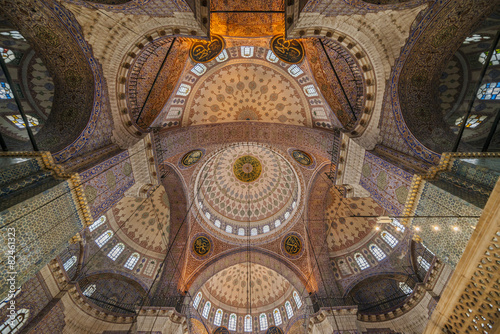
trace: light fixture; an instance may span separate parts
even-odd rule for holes
[[[381,229],[379,228],[381,227],[377,226],[376,225],[375,230],[379,231]]]
[[[380,216],[378,217],[377,218],[377,223],[382,224],[388,224],[392,223],[392,218],[391,218],[387,216]]]
[[[458,226],[454,226],[453,229],[454,231],[458,231],[459,230]]]
[[[415,228],[416,231],[420,231],[420,229],[418,226],[416,227]]]
[[[433,228],[436,232],[437,230],[438,232],[439,228],[438,226],[434,226]]]

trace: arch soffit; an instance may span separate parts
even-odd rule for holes
[[[145,283],[139,280],[131,274],[124,273],[120,273],[112,272],[108,270],[103,270],[101,271],[97,271],[93,272],[89,275],[86,276],[78,281],[79,283],[83,280],[88,280],[86,281],[90,283],[95,282],[101,280],[111,279],[115,279],[129,284],[135,288],[139,292],[144,296],[147,292],[149,288]]]
[[[352,292],[362,288],[367,285],[371,284],[374,281],[385,279],[397,280],[404,281],[407,279],[407,275],[402,273],[392,272],[382,272],[378,273],[369,275],[363,275],[363,277],[360,277],[353,282],[345,289],[343,297],[347,296]]]
[[[280,270],[279,274],[289,281],[292,286],[299,292],[312,291],[315,284],[310,276],[303,272],[291,263],[280,257],[276,254],[260,248],[251,248],[250,251],[254,254],[251,259],[252,262],[273,270],[278,267]],[[232,266],[236,264],[247,262],[247,248],[243,247],[220,254],[204,263],[200,269],[196,271],[194,275],[185,279],[186,284],[189,288],[188,289],[191,296],[195,296],[201,288],[214,274]],[[307,282],[309,278],[309,285]]]

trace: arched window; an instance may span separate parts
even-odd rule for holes
[[[116,245],[115,245],[111,251],[107,254],[108,257],[114,261],[115,261],[124,249],[125,248],[124,244],[120,243]]]
[[[285,212],[284,217],[286,219],[288,219],[290,216],[290,212],[286,211],[288,212]]]
[[[222,321],[223,311],[220,309],[218,309],[215,314],[214,321],[214,325],[216,326],[220,326]]]
[[[466,124],[466,128],[475,128],[485,121],[487,117],[488,116],[484,115],[471,114],[468,119]],[[457,118],[454,125],[461,126],[465,117],[466,116],[462,116],[458,118]]]
[[[15,55],[13,51],[9,49],[3,48],[0,47],[0,52],[6,64],[11,62],[15,59]]]
[[[483,100],[495,100],[500,99],[499,92],[500,94],[500,82],[494,82],[490,83],[486,83],[480,86],[480,87],[477,92],[477,98]],[[469,119],[470,121],[470,116]]]
[[[286,301],[285,304],[285,309],[287,313],[287,317],[290,319],[294,315],[292,307],[289,301]]]
[[[228,55],[226,49],[225,49],[216,57],[216,61],[219,62],[223,62],[227,60],[228,59]]]
[[[277,63],[279,60],[277,56],[271,51],[273,50],[269,50],[266,57],[266,60],[272,63]]]
[[[177,95],[183,96],[187,96],[190,92],[191,90],[191,86],[182,83],[179,87],[178,92],[177,90]]]
[[[276,326],[277,324],[277,326],[282,324],[282,319],[280,311],[278,309],[274,309],[273,313],[275,324]]]
[[[65,271],[67,271],[76,263],[77,259],[77,257],[75,256],[73,256],[65,262],[63,266]]]
[[[92,224],[89,227],[89,231],[92,232],[98,228],[100,226],[106,221],[106,217],[104,216],[102,216]]]
[[[19,288],[13,293],[15,294],[9,294],[5,299],[0,302],[0,309],[6,305],[21,292],[21,288]]]
[[[254,47],[252,46],[242,46],[241,49],[241,56],[247,58],[249,58],[253,56],[254,52]]]
[[[226,227],[225,231],[228,233],[232,233],[232,226],[230,225],[226,225]]]
[[[199,291],[195,298],[193,302],[193,306],[196,310],[197,309],[200,302],[202,298],[202,293],[200,292]]]
[[[385,231],[384,230],[381,234],[382,239],[392,248],[393,248],[397,245],[398,241],[394,236],[389,233]]]
[[[124,267],[131,270],[134,268],[140,257],[141,256],[137,253],[134,253],[129,257],[124,265]]]
[[[372,243],[369,248],[372,253],[378,261],[380,261],[386,257],[386,255],[377,245],[373,244]]]
[[[494,65],[492,66],[499,65],[500,63],[500,49],[499,49],[494,50],[494,51],[490,61],[490,65]],[[482,64],[486,63],[485,62],[489,52],[487,51],[481,53],[478,60]]]
[[[360,269],[363,270],[369,268],[370,266],[366,259],[365,260],[364,256],[359,253],[358,253],[354,255],[354,257]]]
[[[269,225],[265,225],[263,228],[263,233],[266,233],[270,231],[270,229]]]
[[[399,282],[399,287],[403,292],[404,293],[408,295],[412,293],[414,291],[404,282]]]
[[[11,89],[9,84],[4,82],[0,82],[0,99],[12,99],[13,97]],[[8,116],[9,120],[13,121],[9,118]],[[15,116],[17,116],[16,114]]]
[[[202,64],[197,64],[191,69],[191,73],[192,72],[198,76],[200,76],[204,74],[207,70],[206,66]]]
[[[92,296],[92,295],[96,290],[96,285],[94,284],[92,284],[88,286],[87,287],[83,292],[83,296],[84,295],[88,297]]]
[[[105,232],[95,240],[99,248],[100,248],[106,244],[112,237],[113,236],[113,232],[110,230],[109,230]]]
[[[236,330],[237,317],[234,313],[230,315],[228,325],[228,329],[233,331]]]
[[[16,333],[21,329],[28,319],[29,317],[29,310],[27,309],[22,309],[18,310],[16,315],[14,319],[11,319],[10,316],[6,319],[4,323],[0,326],[0,333],[5,334],[12,334]]]
[[[262,331],[268,329],[268,324],[267,317],[265,313],[262,313],[259,318],[260,322],[260,330]]]
[[[205,211],[205,215],[207,219],[210,219],[211,218],[211,214],[207,211],[206,213]]]
[[[24,120],[23,120],[21,115],[6,115],[7,119],[13,123],[16,127],[22,129],[26,128],[26,126]],[[26,115],[30,127],[35,127],[39,125],[39,123],[38,119],[32,116],[28,115]],[[0,90],[0,95],[1,93],[1,88]]]
[[[275,222],[275,227],[276,227],[280,226],[281,222],[278,218]]]
[[[25,40],[25,38],[21,35],[19,31],[11,30],[13,31],[6,31],[0,32],[0,35],[8,36],[14,39],[23,40]]]
[[[251,231],[251,236],[255,236],[259,233],[258,232],[257,228],[252,228]]]
[[[293,292],[293,297],[297,306],[297,307],[299,310],[302,305],[302,302],[300,298],[300,297],[296,291]]]
[[[244,331],[247,332],[251,332],[252,330],[252,317],[250,315],[246,315],[245,317],[244,324]]]
[[[319,96],[318,95],[318,94],[314,85],[308,85],[303,88],[303,89],[307,97]]]
[[[418,264],[422,267],[427,271],[430,269],[430,263],[425,260],[425,259],[420,256],[418,256],[417,259]]]
[[[243,236],[245,235],[245,230],[243,228],[239,228],[238,231],[238,235]]]
[[[147,266],[144,270],[143,274],[147,276],[149,276],[153,275],[155,267],[156,267],[156,261],[151,259]]]
[[[206,319],[207,319],[210,311],[211,305],[212,304],[208,301],[207,301],[204,307],[202,312],[202,316]]]
[[[291,65],[288,70],[289,74],[293,76],[294,77],[296,77],[304,73],[300,67],[296,65]]]
[[[393,218],[394,219],[392,219],[390,224],[394,226],[399,231],[404,232],[405,230],[404,224],[403,226],[398,220]]]
[[[216,219],[214,222],[214,225],[219,228],[221,227],[221,223],[220,220]]]

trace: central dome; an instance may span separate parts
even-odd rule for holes
[[[198,173],[194,188],[197,206],[201,214],[202,220],[217,231],[227,236],[236,237],[248,236],[257,237],[280,229],[292,219],[298,206],[300,190],[301,186],[295,171],[287,160],[280,154],[262,145],[255,143],[242,143],[228,147],[209,158]]]

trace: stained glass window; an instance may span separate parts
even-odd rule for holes
[[[250,315],[246,315],[245,317],[244,324],[244,331],[247,332],[251,332],[252,330],[252,317]]]
[[[296,291],[293,292],[293,297],[297,306],[297,308],[301,309],[299,308],[302,306],[302,302],[300,298],[300,297]]]
[[[257,228],[252,228],[251,231],[251,236],[255,236],[259,233],[258,232]]]
[[[92,296],[92,295],[96,290],[96,285],[94,284],[92,284],[88,286],[87,287],[83,292],[83,296],[84,295],[88,297]]]
[[[394,226],[395,227],[397,228],[395,229],[399,229],[398,231],[404,232],[405,230],[404,224],[403,226],[398,220],[393,218],[394,219],[392,219],[390,224]]]
[[[116,245],[115,245],[111,251],[107,254],[108,257],[114,261],[117,259],[117,258],[121,253],[124,249],[125,248],[124,244],[120,243]]]
[[[65,271],[67,271],[76,263],[77,259],[77,257],[75,256],[73,256],[65,262],[63,266]]]
[[[226,225],[226,227],[225,231],[228,233],[232,233],[232,226],[230,225]]]
[[[114,233],[110,230],[109,230],[105,232],[95,240],[95,241],[100,249],[103,245],[104,245],[112,238],[113,234]]]
[[[9,63],[13,61],[16,57],[13,51],[9,49],[3,48],[0,47],[0,53],[1,53],[3,58],[5,62],[5,63]]]
[[[269,225],[265,225],[263,228],[263,233],[266,233],[270,231],[270,229]]]
[[[202,293],[200,292],[199,291],[195,298],[193,303],[193,307],[196,309],[197,309],[200,302],[202,298]]]
[[[192,87],[186,84],[181,84],[177,92],[177,95],[183,96],[187,96],[190,92]]]
[[[318,96],[318,94],[314,85],[308,85],[303,88],[306,95],[308,97]]]
[[[492,66],[499,65],[500,63],[500,49],[495,49],[490,61],[490,65],[494,65]],[[481,53],[478,60],[482,64],[486,63],[485,62],[489,52],[487,51]]]
[[[12,99],[13,97],[12,91],[9,84],[4,82],[0,82],[0,99]]]
[[[478,34],[473,34],[473,35],[468,37],[464,40],[463,44],[469,44],[479,42],[481,41],[490,39],[492,37],[487,36],[483,36]]]
[[[223,62],[227,60],[228,59],[228,55],[226,49],[225,49],[216,57],[216,61],[219,62]]]
[[[380,261],[386,257],[386,255],[377,245],[373,244],[372,243],[369,248],[372,253],[378,261]]]
[[[388,243],[391,248],[393,248],[397,245],[398,241],[394,236],[389,233],[385,231],[384,230],[381,234],[382,239]]]
[[[238,235],[243,236],[245,235],[245,232],[243,228],[239,228],[238,231]]]
[[[275,222],[275,227],[276,227],[280,226],[281,222],[278,218]]]
[[[214,321],[214,325],[219,326],[220,326],[222,321],[223,311],[220,309],[218,309],[215,314]]]
[[[10,315],[7,319],[0,327],[0,333],[3,334],[12,334],[16,333],[21,329],[28,319],[29,317],[29,310],[27,309],[21,309],[19,310],[18,310],[16,315],[14,319],[10,319]]]
[[[369,268],[370,266],[366,259],[365,260],[364,256],[359,253],[358,253],[354,255],[354,257],[360,269],[363,270]]]
[[[23,129],[26,127],[21,115],[6,115],[7,119],[11,121],[16,127]],[[39,123],[38,119],[32,116],[28,115],[25,116],[27,117],[30,127],[35,127],[39,125]]]
[[[287,313],[288,318],[290,319],[294,315],[292,307],[289,301],[286,301],[285,304],[285,309]]]
[[[241,53],[242,57],[249,58],[253,56],[254,51],[254,47],[252,46],[242,46],[241,49]]]
[[[260,322],[260,330],[262,331],[267,329],[268,328],[268,324],[267,317],[265,313],[262,313],[259,318]]]
[[[124,265],[124,267],[131,270],[134,268],[140,257],[141,256],[137,253],[134,253],[129,257]]]
[[[420,256],[418,256],[417,259],[418,264],[422,267],[427,271],[430,269],[430,263],[425,260],[425,259]]]
[[[206,66],[202,64],[197,64],[191,69],[191,73],[192,72],[198,76],[200,76],[204,74],[207,70]]]
[[[221,222],[219,220],[215,220],[214,223],[215,226],[219,228],[221,227]]]
[[[482,123],[487,119],[487,116],[483,115],[479,115],[473,114],[474,115],[470,115],[468,119],[466,124],[466,128],[474,128],[481,124]],[[462,126],[463,121],[465,117],[466,116],[462,116],[458,118],[457,118],[455,122],[455,125],[460,126]]]
[[[499,92],[500,94],[500,82],[492,82],[490,83],[486,83],[481,85],[478,90],[477,93],[477,98],[483,100],[495,100],[500,99]]]
[[[271,51],[273,50],[269,50],[266,57],[266,60],[272,63],[275,63],[279,61],[279,58]]]
[[[274,309],[273,314],[275,322],[275,326],[276,324],[277,326],[282,324],[282,318],[280,313],[278,309]]]
[[[21,291],[21,288],[19,288],[13,293],[15,294],[9,294],[5,299],[0,302],[0,309],[9,303],[11,299],[16,297]]]
[[[104,216],[102,216],[92,224],[89,227],[89,231],[92,232],[98,228],[100,226],[106,221],[106,217]]]
[[[204,307],[202,313],[202,315],[206,320],[208,317],[211,306],[211,303],[208,301],[207,301]]]
[[[236,330],[236,326],[237,320],[236,313],[235,315],[234,313],[230,315],[228,325],[228,329],[233,331]]]
[[[404,293],[408,295],[409,294],[411,294],[413,290],[404,282],[399,282],[399,287]]]
[[[154,270],[156,266],[156,261],[151,259],[147,266],[144,270],[143,274],[147,276],[151,276],[154,272]]]
[[[294,77],[296,77],[304,73],[300,67],[296,65],[293,65],[288,68],[288,73]]]

